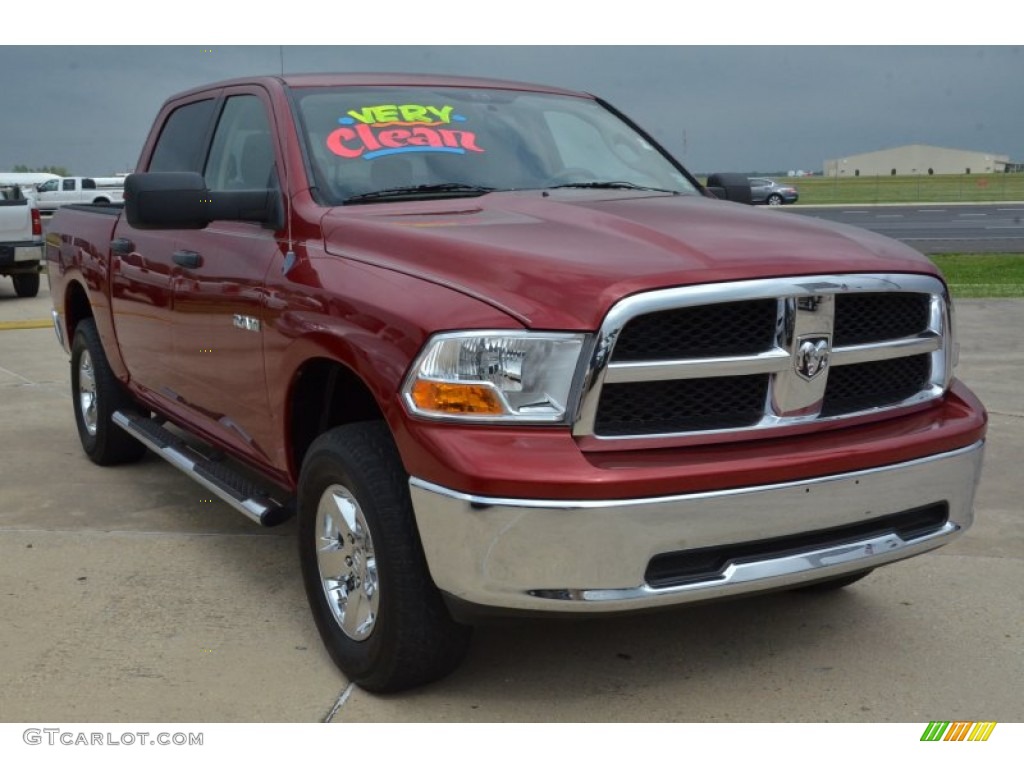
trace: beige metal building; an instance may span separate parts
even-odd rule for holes
[[[1005,172],[1010,164],[1008,155],[999,155],[988,152],[954,149],[918,144],[913,144],[835,159],[825,160],[823,168],[824,175],[846,177],[862,176],[996,173]]]

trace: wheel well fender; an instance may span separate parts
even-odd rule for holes
[[[324,358],[306,360],[293,374],[287,397],[287,417],[285,421],[289,451],[289,473],[296,481],[305,455],[314,440],[329,429],[351,423],[370,421],[385,421],[384,414],[369,386],[349,367],[335,360]]]
[[[84,287],[79,282],[72,280],[68,285],[65,295],[64,308],[66,337],[69,345],[74,337],[75,331],[78,325],[82,320],[93,317],[93,310]]]

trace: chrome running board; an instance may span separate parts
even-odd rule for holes
[[[153,419],[123,411],[113,413],[113,422],[158,455],[222,500],[258,524],[269,527],[280,524],[289,518],[293,511],[290,504],[277,502],[265,491],[224,462],[205,457],[178,436],[163,427]]]

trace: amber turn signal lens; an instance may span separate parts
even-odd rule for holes
[[[446,414],[459,413],[486,414],[501,415],[505,413],[505,409],[498,395],[493,388],[476,384],[451,383],[426,380],[417,380],[411,391],[412,399],[417,408],[423,411]]]

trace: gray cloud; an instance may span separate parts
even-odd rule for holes
[[[820,169],[824,159],[903,144],[922,143],[1000,153],[1024,162],[1024,49],[1017,47],[606,47],[580,46],[284,47],[285,71],[404,71],[483,76],[553,84],[599,94],[635,119],[695,171]],[[159,105],[171,94],[199,84],[242,75],[278,73],[282,54],[277,46],[201,47],[32,46],[0,48],[0,171],[16,165],[63,165],[81,174],[104,174],[132,168]]]

